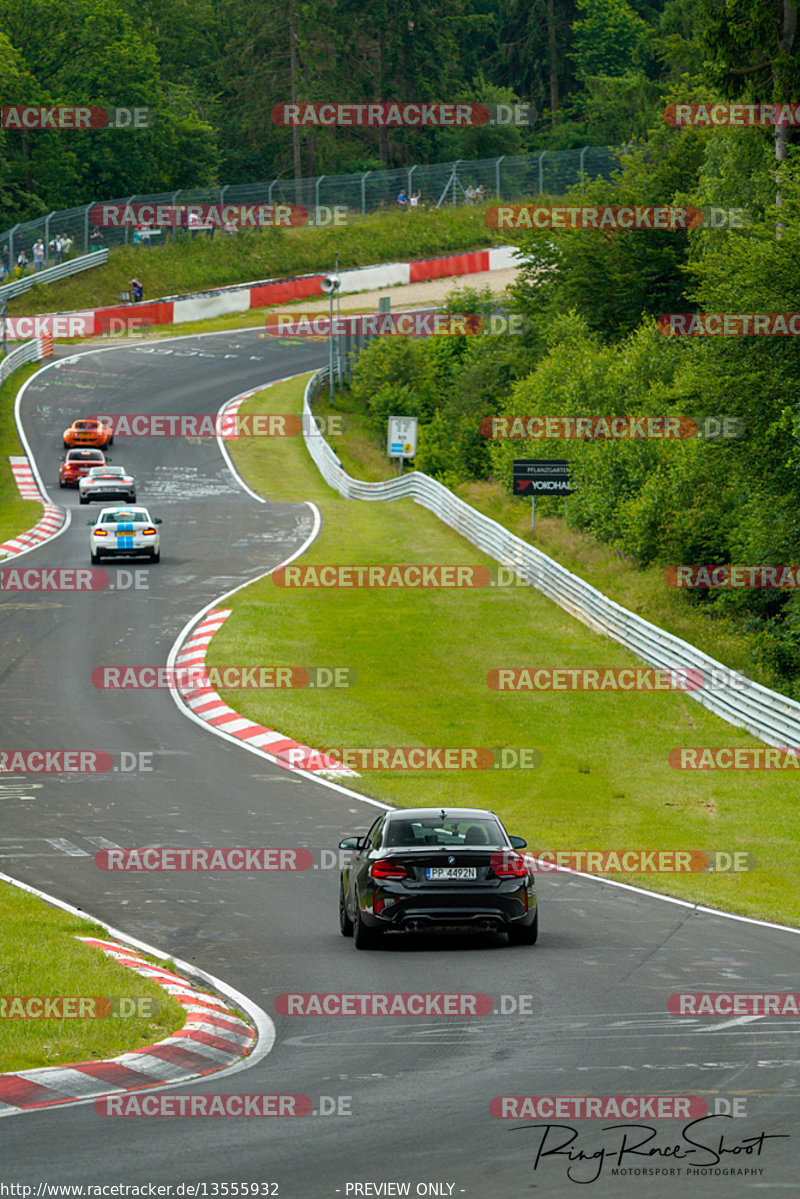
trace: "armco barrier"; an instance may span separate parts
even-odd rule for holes
[[[28,291],[39,284],[51,283],[101,265],[108,260],[109,252],[106,248],[83,256],[65,261],[58,265],[33,272],[0,287],[0,300],[12,298]]]
[[[182,296],[163,297],[148,302],[77,312],[8,317],[9,341],[47,333],[57,338],[90,337],[127,329],[134,331],[146,326],[177,324],[265,307],[309,297],[323,298],[320,273],[273,280],[254,281]],[[353,294],[363,291],[473,273],[498,270],[519,265],[516,248],[507,246],[425,260],[378,264],[340,272],[341,294]]]
[[[46,356],[42,338],[36,338],[25,343],[9,353],[0,362],[0,385],[15,370],[26,363],[39,361]],[[48,351],[52,354],[52,344]]]
[[[365,482],[350,477],[323,436],[315,430],[311,402],[328,373],[326,368],[310,378],[304,397],[304,438],[310,454],[326,482],[347,499],[380,501],[410,498],[433,513],[486,554],[514,570],[516,574],[596,632],[617,641],[648,664],[662,669],[693,668],[703,672],[704,678],[723,677],[728,669],[690,644],[623,608],[555,561],[460,499],[442,484],[418,470],[385,482]],[[771,746],[800,746],[800,704],[750,680],[744,693],[716,690],[706,685],[696,690],[681,692],[733,725],[743,728]]]

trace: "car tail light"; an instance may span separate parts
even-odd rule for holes
[[[107,531],[103,529],[97,529],[93,531],[95,536],[107,536]]]
[[[514,852],[504,852],[493,855],[490,861],[490,866],[496,877],[500,878],[507,877],[525,877],[528,873],[528,866],[524,857]]]
[[[408,877],[406,869],[402,864],[388,859],[379,859],[372,864],[369,870],[370,876],[377,879],[396,879]]]
[[[155,527],[149,526],[142,530],[143,535],[155,535],[157,531]]]

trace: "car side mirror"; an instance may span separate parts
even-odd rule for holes
[[[338,848],[348,850],[358,850],[361,846],[361,838],[351,836],[350,837],[346,837],[340,840]]]
[[[90,526],[94,526],[95,522],[94,520],[88,520],[87,519],[86,524]]]
[[[158,524],[164,523],[163,522],[162,518],[155,518],[153,523]]]
[[[66,460],[66,456],[65,455],[61,455],[59,458],[59,462],[63,462]]]
[[[511,844],[514,849],[522,849],[527,847],[527,841],[523,838],[519,836],[510,836],[510,840]]]

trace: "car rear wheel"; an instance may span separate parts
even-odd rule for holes
[[[98,564],[101,559],[101,554],[91,551],[91,560],[92,564]]]
[[[356,905],[354,925],[354,944],[357,950],[370,950],[376,948],[380,942],[383,934],[378,930],[367,927],[363,922],[359,907]]]
[[[340,883],[339,902],[339,921],[340,931],[343,937],[353,937],[354,926],[352,921],[347,914],[344,891],[343,887]]]
[[[86,504],[89,502],[87,497],[81,495],[80,494],[79,499],[80,504]]]
[[[151,551],[150,558],[151,563],[160,563],[160,550],[158,551]]]
[[[509,930],[508,934],[510,943],[516,945],[532,945],[536,943],[538,936],[538,909],[533,923],[529,926],[520,925],[512,926]]]

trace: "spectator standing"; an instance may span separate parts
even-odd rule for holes
[[[8,276],[10,276],[9,261],[9,248],[7,244],[4,244],[0,253],[0,279],[4,279]]]
[[[56,234],[54,238],[48,243],[50,251],[52,252],[54,260],[54,264],[57,265],[62,261],[62,254],[63,248],[61,238],[59,234]]]
[[[149,249],[150,245],[150,227],[145,224],[140,226],[138,231],[141,244],[143,245],[145,249]]]
[[[189,215],[188,220],[188,227],[191,233],[192,239],[195,239],[200,229],[201,222],[199,214],[193,210]]]
[[[419,206],[421,198],[421,192],[417,191],[416,193],[412,193],[409,199],[409,208],[416,208]]]
[[[61,238],[63,258],[66,259],[70,253],[73,243],[73,239],[69,236],[65,234]]]
[[[136,277],[130,281],[133,299],[134,303],[138,303],[142,301],[143,297],[143,285]]]
[[[34,244],[33,249],[34,272],[40,271],[44,266],[45,252],[44,243],[40,237]]]
[[[465,203],[469,206],[473,206],[475,201],[475,191],[471,183],[465,191]]]
[[[94,252],[103,248],[102,241],[102,233],[100,229],[95,228],[89,238],[91,252]]]
[[[475,196],[477,204],[483,203],[485,196],[485,188],[481,183],[476,190]]]
[[[21,246],[17,257],[16,270],[17,276],[24,274],[28,266],[28,258],[24,248]]]
[[[408,206],[408,200],[405,191],[402,187],[398,194],[397,199],[397,203],[401,211],[405,211]]]
[[[230,219],[225,222],[224,229],[225,233],[230,236],[236,236],[238,233],[238,227],[235,221]]]

